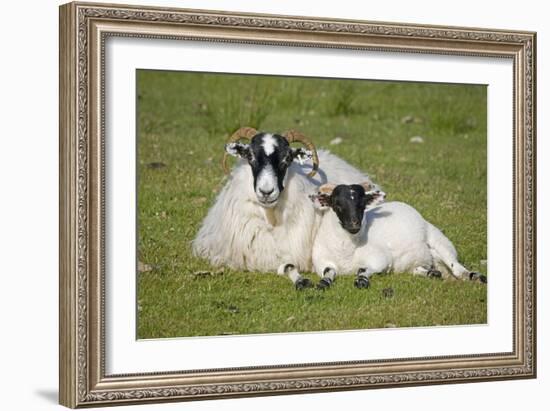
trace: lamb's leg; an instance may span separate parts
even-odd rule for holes
[[[336,278],[336,273],[337,275],[335,268],[328,266],[330,267],[326,267],[323,271],[323,274],[321,279],[317,286],[317,289],[324,290],[328,288],[332,285]]]
[[[455,278],[482,282],[487,284],[487,280],[486,276],[476,272],[472,272],[468,270],[458,262],[456,250],[450,240],[438,229],[434,226],[428,223],[428,244],[431,249],[432,255],[435,259],[440,261],[448,267]]]
[[[307,288],[313,287],[313,283],[308,279],[301,276],[301,275],[293,264],[283,264],[279,266],[277,273],[280,275],[286,275],[292,282],[297,290],[301,290]]]
[[[442,278],[442,273],[432,267],[419,266],[413,270],[413,275],[423,276],[431,278]]]
[[[457,279],[467,280],[474,281],[478,281],[482,283],[487,283],[487,279],[486,276],[480,273],[470,271],[458,262],[457,258],[453,254],[442,252],[441,253],[436,250],[432,250],[432,254],[435,260],[437,260],[441,262],[450,269],[453,277]]]
[[[453,260],[446,260],[448,261],[442,260],[450,268],[452,272],[455,277],[460,279],[474,281],[478,281],[482,283],[487,283],[487,279],[485,275],[477,272],[473,272],[467,269],[463,266],[455,259]]]
[[[370,279],[374,274],[387,272],[391,270],[392,262],[391,255],[386,248],[382,247],[371,246],[366,249],[362,250],[360,259],[357,262],[356,266],[360,267],[357,272],[356,278],[354,282],[355,287],[362,289],[370,287]]]
[[[354,282],[355,287],[360,289],[369,288],[370,286],[370,277],[371,277],[378,272],[368,267],[364,267],[366,268],[360,268],[357,272],[356,278]]]

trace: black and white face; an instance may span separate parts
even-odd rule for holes
[[[328,184],[321,186],[317,194],[310,196],[311,199],[318,208],[330,208],[334,211],[338,218],[342,227],[351,234],[357,234],[360,230],[362,226],[365,210],[373,207],[382,202],[385,197],[385,193],[379,190],[374,190],[366,191],[365,187],[369,190],[370,184],[366,183],[362,185],[357,184],[351,185],[338,185],[336,186]]]
[[[254,189],[258,202],[265,207],[274,207],[284,189],[285,179],[288,168],[293,160],[297,160],[301,163],[312,158],[312,152],[303,148],[292,148],[284,137],[276,134],[263,133],[259,133],[252,138],[250,144],[246,144],[237,142],[226,144],[225,149],[228,154],[247,160],[251,168],[253,179]]]

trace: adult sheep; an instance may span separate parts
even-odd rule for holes
[[[316,150],[312,142],[301,133],[291,130],[281,135],[261,132],[249,127],[245,127],[236,131],[229,139],[226,145],[223,165],[226,171],[226,157],[230,155],[240,158],[203,222],[192,244],[194,254],[209,261],[213,266],[226,266],[234,269],[267,272],[274,272],[287,275],[298,290],[312,285],[308,279],[301,276],[299,272],[311,269],[312,242],[320,219],[306,196],[327,181],[327,174],[334,181],[343,183],[355,181],[370,181],[369,177],[328,151]],[[293,148],[290,143],[301,143],[305,147]],[[304,165],[307,160],[312,160],[313,166]],[[241,142],[243,138],[250,143]]]
[[[319,188],[318,193],[309,196],[316,207],[324,214],[314,243],[312,255],[314,267],[321,279],[318,287],[324,289],[332,284],[337,274],[356,274],[355,286],[359,288],[367,288],[370,283],[369,278],[376,273],[394,272],[411,272],[416,275],[432,277],[451,276],[459,279],[478,280],[486,283],[486,276],[468,270],[458,262],[456,250],[450,240],[437,228],[425,220],[413,207],[401,202],[383,202],[385,194],[368,182],[362,184],[346,185],[325,184]]]

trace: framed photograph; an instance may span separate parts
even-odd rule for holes
[[[535,194],[536,126],[535,119],[536,35],[532,32],[417,25],[71,2],[60,7],[60,404],[73,407],[284,394],[527,378],[536,377],[536,269]]]

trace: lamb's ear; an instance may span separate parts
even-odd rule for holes
[[[372,190],[374,191],[369,191],[365,193],[365,205],[366,209],[374,207],[384,202],[384,201],[386,194],[385,192],[378,190]]]
[[[233,156],[248,159],[250,153],[250,149],[249,144],[242,143],[238,142],[232,142],[225,145],[225,151],[229,154]]]
[[[291,148],[292,156],[293,160],[295,160],[301,164],[302,165],[307,161],[312,159],[313,157],[313,152],[310,150],[303,148],[299,147],[301,148]]]
[[[319,193],[309,195],[309,197],[313,204],[315,208],[316,208],[320,210],[324,210],[330,207],[330,195],[321,193],[317,192]]]
[[[323,210],[327,209],[330,205],[330,200],[332,192],[336,186],[333,184],[328,184],[328,183],[319,187],[318,192],[309,196],[314,205],[314,207]]]

